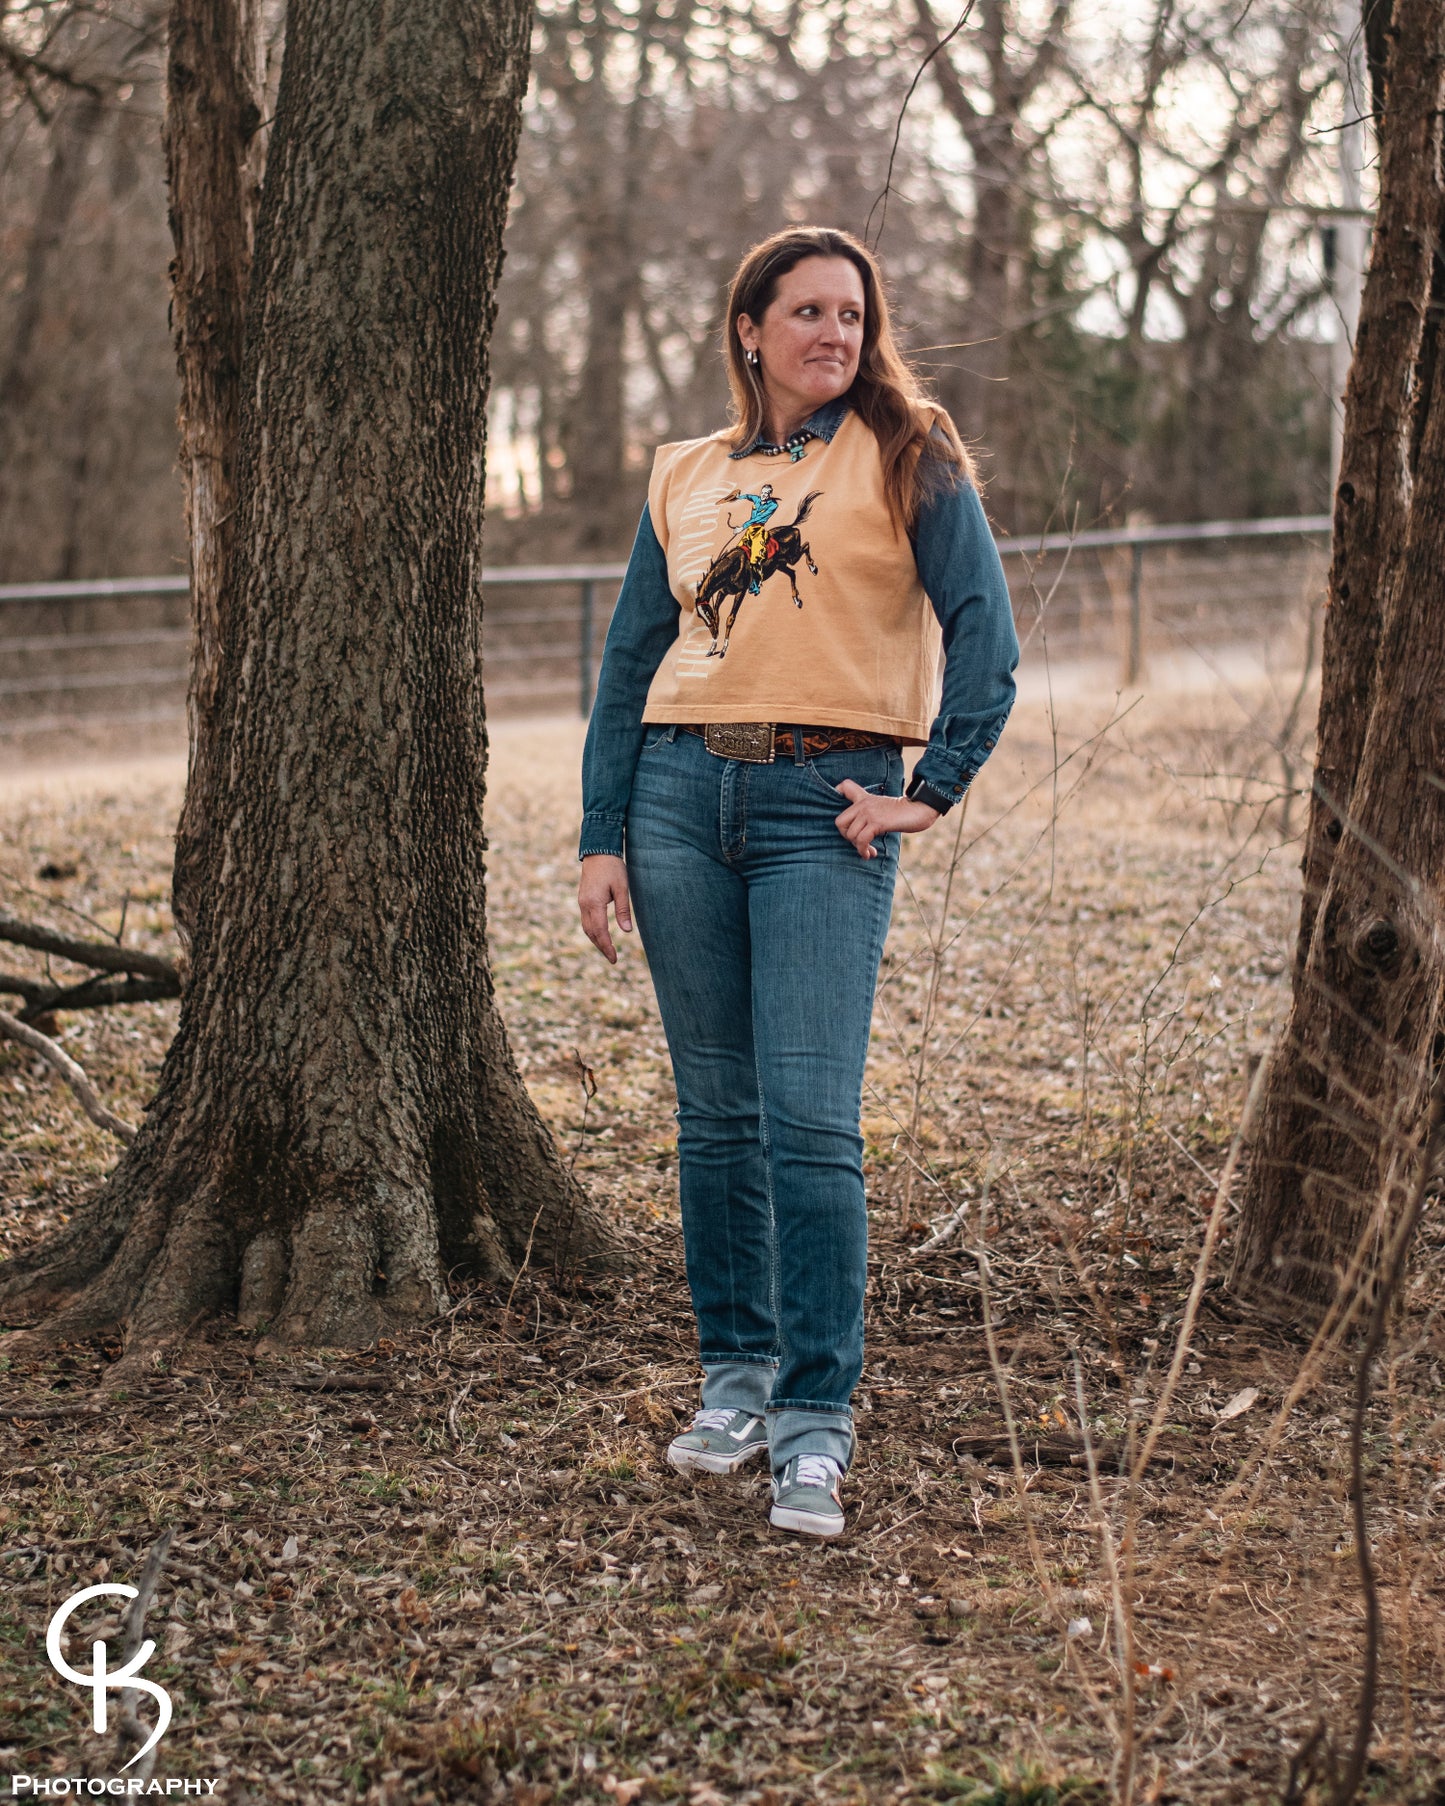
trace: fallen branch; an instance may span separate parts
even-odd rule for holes
[[[173,962],[161,956],[114,943],[78,939],[41,927],[0,912],[0,941],[51,954],[75,964],[106,972],[137,975],[173,982],[179,995],[180,974]]]
[[[965,1222],[970,1204],[965,1199],[927,1239],[912,1250],[904,1259],[915,1261],[946,1243]]]
[[[1022,1456],[1032,1460],[1036,1467],[1085,1467],[1091,1450],[1094,1458],[1103,1467],[1115,1466],[1124,1452],[1124,1444],[1114,1441],[1093,1442],[1087,1446],[1082,1436],[1068,1431],[1035,1435],[1025,1427],[1016,1425],[1016,1439],[1006,1433],[968,1434],[952,1439],[950,1445],[956,1456],[972,1458],[984,1464],[1010,1465],[1015,1445]],[[1157,1437],[1149,1451],[1149,1460],[1178,1460],[1178,1452],[1171,1446],[1159,1447]]]
[[[394,1382],[389,1376],[379,1373],[361,1373],[314,1376],[292,1374],[272,1376],[275,1382],[299,1390],[322,1393],[353,1391],[368,1392],[385,1392],[392,1389]]]
[[[1025,1460],[1032,1459],[1035,1466],[1082,1467],[1085,1462],[1085,1444],[1081,1438],[1067,1435],[1032,1435],[1020,1428],[1017,1432],[1017,1449]],[[1015,1443],[1006,1432],[963,1436],[953,1439],[950,1445],[956,1456],[967,1456],[986,1464],[1011,1465]],[[1106,1448],[1094,1452],[1105,1460],[1113,1451]]]
[[[103,1407],[99,1403],[88,1402],[60,1405],[37,1406],[6,1404],[0,1406],[0,1419],[9,1422],[31,1422],[85,1416],[100,1416]]]
[[[22,998],[25,1006],[19,1018],[32,1024],[41,1017],[59,1010],[81,1010],[121,1004],[169,999],[180,995],[180,979],[158,979],[130,977],[92,977],[71,986],[62,986],[0,972],[0,995],[8,994]]]
[[[51,1038],[0,1009],[0,1037],[8,1038],[29,1047],[55,1069],[73,1090],[86,1114],[98,1125],[128,1144],[135,1139],[136,1130],[104,1106],[82,1068]]]

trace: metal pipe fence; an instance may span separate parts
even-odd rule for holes
[[[1331,523],[1327,515],[1085,531],[1000,542],[1021,636],[1047,642],[1050,658],[1114,660],[1126,688],[1140,683],[1152,656],[1244,645],[1265,649],[1288,640],[1323,594]],[[164,577],[0,585],[0,738],[12,739],[82,727],[179,722],[184,714],[189,627],[187,578]],[[488,709],[496,713],[551,712],[569,706],[590,713],[598,658],[625,567],[620,562],[502,567],[484,571],[484,668]]]

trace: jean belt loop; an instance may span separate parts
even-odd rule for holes
[[[675,740],[676,733],[678,732],[678,725],[675,723],[668,726],[664,737],[666,741],[670,743]]]
[[[802,766],[805,762],[803,739],[803,729],[795,724],[792,729],[793,755],[795,765]]]

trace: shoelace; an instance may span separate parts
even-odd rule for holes
[[[831,1457],[819,1455],[802,1455],[797,1458],[796,1484],[801,1487],[830,1490],[833,1482],[841,1476],[841,1469]]]
[[[711,1408],[697,1410],[692,1425],[693,1430],[724,1431],[735,1414],[731,1408]]]

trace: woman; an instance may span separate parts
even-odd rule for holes
[[[635,904],[673,1065],[678,1097],[680,1190],[687,1272],[700,1338],[702,1409],[667,1454],[678,1469],[730,1473],[767,1447],[773,1472],[772,1525],[825,1537],[844,1529],[840,1484],[854,1448],[850,1398],[861,1372],[867,1229],[859,1116],[872,1006],[903,833],[925,832],[957,802],[996,743],[1012,705],[1018,650],[1005,583],[961,440],[945,412],[925,399],[892,338],[878,264],[854,237],[833,229],[787,228],[748,252],[732,281],[727,312],[726,360],[737,425],[704,439],[662,446],[606,644],[584,755],[580,906],[586,935],[615,963],[608,909],[627,932]],[[927,744],[905,798],[901,746]],[[945,659],[941,711],[929,719],[941,641]]]

